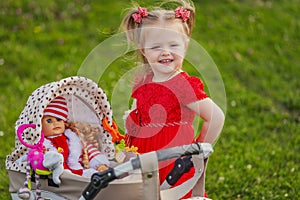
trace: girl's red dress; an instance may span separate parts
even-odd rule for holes
[[[126,144],[130,146],[133,145],[138,147],[138,153],[144,153],[182,145],[190,144],[195,141],[193,123],[195,113],[186,106],[189,104],[207,97],[202,81],[198,78],[189,76],[186,72],[182,72],[166,82],[152,82],[153,74],[149,74],[144,81],[137,84],[133,87],[132,97],[137,100],[137,108],[131,111],[126,121]],[[174,160],[170,161],[159,163],[159,167],[160,185],[164,182],[165,178],[172,168],[174,164]],[[194,170],[189,170],[191,171],[180,178],[176,185],[180,184],[193,176]]]

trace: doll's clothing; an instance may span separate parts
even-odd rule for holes
[[[70,168],[75,170],[79,170],[83,169],[83,167],[80,161],[80,155],[81,157],[83,147],[81,139],[78,135],[69,129],[66,129],[64,134],[68,139],[69,154],[67,160],[67,164]]]
[[[109,161],[107,157],[103,154],[95,147],[92,145],[88,145],[88,150],[90,167],[94,169],[84,169],[82,163],[82,153],[83,146],[80,137],[75,133],[69,129],[66,129],[64,133],[59,136],[45,138],[45,142],[44,143],[48,151],[49,150],[53,150],[57,151],[58,147],[60,147],[63,149],[62,154],[64,158],[64,162],[63,163],[64,169],[70,170],[73,173],[84,176],[89,176],[95,172],[97,172],[96,170],[100,165],[104,165],[109,166]]]
[[[52,145],[58,149],[59,147],[63,149],[62,150],[61,154],[62,154],[64,159],[64,164],[63,164],[65,169],[66,169],[70,168],[68,167],[66,162],[65,161],[67,161],[69,153],[69,149],[68,145],[67,138],[64,134],[61,134],[61,135],[53,137],[47,137],[47,139],[51,141]]]
[[[58,136],[53,137],[49,137],[45,138],[45,142],[47,140],[49,140],[52,146],[48,147],[45,145],[48,150],[53,148],[54,146],[56,149],[56,151],[59,147],[63,149],[62,150],[61,154],[63,155],[64,161],[63,163],[64,169],[68,169],[69,170],[73,173],[80,175],[82,175],[83,169],[73,169],[69,166],[67,161],[68,161],[69,154],[70,150],[69,147],[68,138],[65,134],[65,133]],[[68,128],[65,132],[70,131]],[[80,146],[78,148],[82,149],[80,147]],[[73,147],[72,149],[74,149]],[[79,162],[78,160],[77,162]]]
[[[82,156],[83,158],[83,150],[82,152],[83,147],[80,136],[79,136],[75,133],[69,129],[68,128],[65,132],[65,136],[66,135],[68,139],[69,151],[69,155],[67,161],[68,166],[72,169],[83,169]],[[88,143],[87,148],[88,158],[90,163],[90,167],[94,169],[97,169],[100,165],[104,165],[109,166],[109,162],[108,158],[97,149],[94,145]],[[84,173],[87,174],[89,173]]]
[[[110,164],[108,158],[97,149],[94,145],[90,144],[87,147],[88,158],[89,158],[90,163],[90,167],[94,169],[97,169],[100,165],[104,165],[109,166]]]
[[[85,177],[86,177],[90,178],[93,174],[99,172],[97,170],[92,168],[87,168],[89,169],[84,169],[83,172],[82,176]]]
[[[133,87],[132,97],[136,99],[136,109],[132,110],[126,120],[126,145],[130,146],[133,145],[138,147],[138,152],[142,153],[189,144],[194,143],[194,134],[193,121],[196,114],[186,106],[189,104],[202,99],[207,98],[202,81],[198,78],[189,76],[186,72],[181,72],[170,80],[163,82],[152,82],[153,74],[149,74],[144,81],[137,84]],[[174,161],[159,162],[160,168],[159,172],[160,176],[160,183],[162,183],[173,166]],[[192,169],[188,174],[179,179],[178,183],[181,183],[193,176],[194,171]]]

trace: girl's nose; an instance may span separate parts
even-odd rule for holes
[[[161,54],[163,56],[169,56],[170,55],[170,51],[169,51],[165,49],[164,48]]]

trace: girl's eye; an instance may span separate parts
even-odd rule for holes
[[[152,49],[160,49],[160,46],[154,46],[152,47],[150,48]]]
[[[63,120],[59,118],[56,118],[56,119],[58,122]]]
[[[180,45],[177,44],[171,44],[171,47],[176,47]]]
[[[47,123],[51,123],[52,120],[51,119],[47,119],[46,121]]]

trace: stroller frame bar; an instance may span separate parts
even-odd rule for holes
[[[111,168],[103,172],[98,172],[93,175],[89,184],[84,190],[79,200],[90,200],[94,199],[99,192],[104,188],[108,186],[109,182],[122,177],[127,176],[130,171],[141,168],[141,162],[139,157],[136,157],[128,161],[113,168]],[[156,153],[158,162],[168,160],[175,158],[203,153],[205,159],[212,153],[213,149],[211,145],[207,143],[194,143],[192,144],[186,145],[169,148],[161,150],[154,152]],[[154,153],[150,152],[140,155],[141,156],[147,156]],[[203,147],[203,144],[210,148],[204,149]]]

